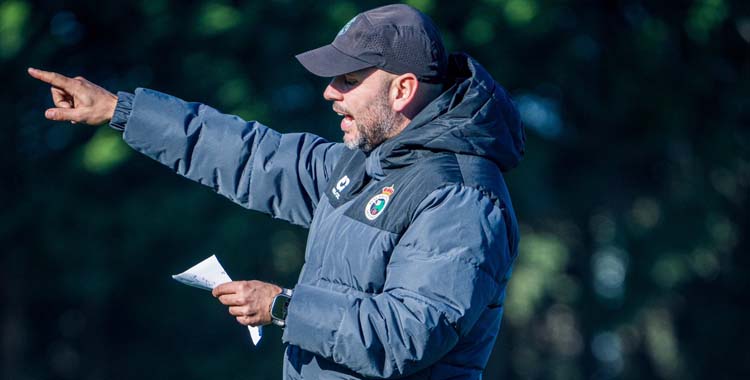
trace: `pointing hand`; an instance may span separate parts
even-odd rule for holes
[[[45,118],[58,121],[70,121],[74,123],[83,123],[91,125],[99,125],[107,122],[112,118],[117,102],[116,96],[103,88],[81,77],[70,78],[57,73],[28,68],[29,75],[52,86],[51,91],[53,101],[56,108],[46,109]]]

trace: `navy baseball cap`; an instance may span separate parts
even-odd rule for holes
[[[349,21],[339,32],[331,44],[296,55],[299,62],[310,72],[320,77],[333,77],[371,67],[375,67],[394,74],[414,73],[421,82],[440,83],[444,80],[448,63],[447,55],[439,32],[429,17],[413,7],[402,4],[394,4],[373,9],[359,14]]]

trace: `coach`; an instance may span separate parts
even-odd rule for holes
[[[76,78],[29,68],[30,75],[51,84],[55,107],[46,111],[46,118],[98,125],[109,120],[112,127],[123,131],[123,139],[134,149],[166,165],[179,174],[210,187],[240,205],[309,228],[304,267],[293,290],[258,281],[237,281],[218,286],[213,293],[242,324],[250,325],[276,324],[282,326],[285,345],[284,379],[337,379],[405,377],[411,379],[480,379],[499,331],[508,280],[518,247],[518,227],[502,173],[515,167],[523,155],[525,137],[518,113],[505,91],[475,60],[464,54],[446,54],[439,32],[426,15],[406,5],[388,5],[359,14],[343,27],[331,44],[296,56],[312,74],[333,78],[323,94],[340,116],[344,143],[332,143],[308,133],[281,134],[257,122],[248,122],[198,103],[191,103],[148,89],[113,94],[80,77]]]

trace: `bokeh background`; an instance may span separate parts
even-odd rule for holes
[[[506,176],[522,228],[521,251],[510,286],[504,325],[485,374],[485,379],[738,379],[750,377],[748,313],[749,268],[750,104],[750,1],[712,0],[661,2],[631,1],[499,0],[463,1],[411,0],[436,21],[450,50],[463,50],[477,58],[514,97],[528,129],[527,155],[521,165]],[[234,279],[259,279],[293,287],[302,259],[307,231],[241,208],[129,149],[113,129],[46,122],[42,112],[51,105],[48,88],[25,75],[27,65],[85,77],[113,91],[147,87],[215,106],[225,112],[259,120],[283,132],[308,131],[339,141],[338,118],[321,96],[326,81],[306,73],[292,55],[329,42],[344,23],[359,12],[384,3],[373,1],[196,1],[138,0],[129,2],[0,0],[0,216],[0,329],[2,379],[279,379],[282,353],[279,329],[268,327],[262,345],[253,348],[246,333],[208,293],[179,284],[169,277],[216,253]]]

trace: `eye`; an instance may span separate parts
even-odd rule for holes
[[[344,76],[344,83],[348,86],[353,86],[357,84],[358,82],[359,81],[355,78],[347,76]]]

